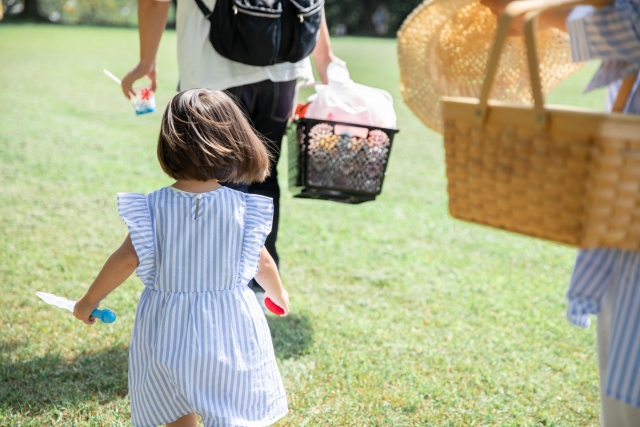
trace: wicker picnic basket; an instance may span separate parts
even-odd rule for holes
[[[536,19],[543,10],[580,4],[604,5],[604,1],[551,0],[547,1],[519,1],[510,4],[500,21],[480,99],[451,97],[443,99],[443,113],[450,214],[456,218],[531,236],[585,248],[607,247],[640,250],[640,117],[613,113],[609,114],[568,107],[544,105],[538,69],[539,65],[536,49]],[[518,16],[525,14],[525,37],[534,103],[533,107],[488,100],[493,80],[510,23]],[[635,77],[625,79],[613,111],[622,111]]]

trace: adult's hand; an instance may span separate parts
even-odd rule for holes
[[[156,63],[146,64],[139,62],[135,67],[131,69],[121,82],[121,87],[124,94],[127,98],[135,97],[135,93],[133,90],[133,84],[139,79],[145,77],[150,81],[151,90],[155,93],[157,86],[157,67]]]
[[[480,0],[481,4],[487,7],[498,17],[503,14],[505,9],[513,0]],[[521,16],[515,19],[512,23],[509,29],[509,36],[519,36],[523,34],[523,17]]]
[[[554,27],[563,31],[567,32],[566,24],[566,20],[573,7],[565,7],[567,8],[558,9],[551,11],[546,11],[540,16],[539,23],[539,28],[543,29],[550,27]],[[501,16],[508,4],[515,0],[480,0],[481,4],[489,8],[496,16]],[[509,31],[510,35],[515,36],[522,35],[523,31],[523,17],[519,16],[512,24]]]
[[[489,8],[494,14],[498,16],[502,14],[507,5],[514,0],[480,0],[481,4]]]
[[[340,62],[342,61],[331,52],[324,55],[314,55],[314,59],[315,63],[316,71],[321,80],[323,84],[328,84],[327,71],[328,65],[332,62]]]

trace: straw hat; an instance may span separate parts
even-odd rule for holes
[[[442,134],[441,96],[479,97],[497,25],[497,19],[488,8],[480,4],[479,0],[426,0],[408,16],[398,33],[398,50],[401,79],[400,89],[405,102],[424,124]],[[525,47],[523,37],[510,37],[503,51],[500,65],[493,87],[491,99],[529,104],[533,103],[530,88]],[[538,32],[538,48],[540,59],[540,73],[545,97],[559,83],[580,68],[581,64],[572,64],[567,34],[552,27]]]

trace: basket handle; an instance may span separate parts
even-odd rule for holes
[[[523,0],[510,3],[500,17],[495,39],[482,88],[479,104],[475,112],[475,118],[477,122],[484,123],[487,118],[489,97],[498,67],[501,54],[508,35],[509,28],[514,19],[521,15],[525,15],[525,23],[524,28],[529,72],[531,81],[536,124],[543,128],[547,123],[547,115],[544,106],[544,100],[539,72],[539,62],[537,52],[535,35],[537,18],[542,12],[572,6],[587,4],[598,6],[604,6],[610,4],[612,0]]]
[[[622,82],[621,87],[612,108],[612,112],[618,113],[622,112],[625,106],[634,84],[637,77],[637,72],[624,78]]]

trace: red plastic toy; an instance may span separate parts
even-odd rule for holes
[[[284,310],[279,306],[274,303],[270,298],[266,297],[265,297],[264,301],[266,306],[268,310],[277,315],[280,316],[284,315]]]
[[[297,118],[304,118],[309,107],[310,103],[304,104],[298,103],[294,114]]]

